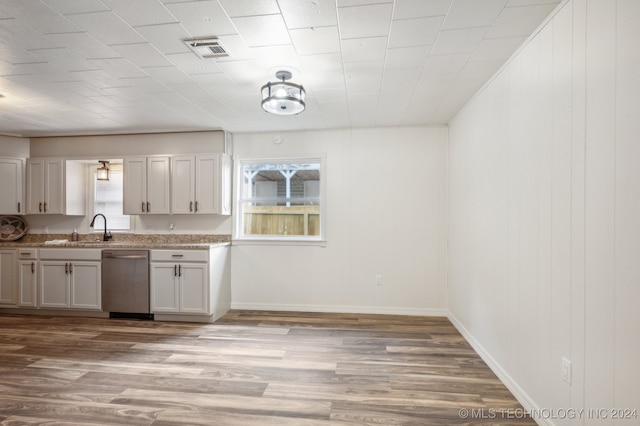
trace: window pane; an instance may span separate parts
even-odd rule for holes
[[[123,172],[111,170],[109,177],[109,181],[96,181],[94,209],[95,214],[102,213],[107,219],[109,230],[130,230],[130,215],[123,215]]]
[[[320,188],[321,181],[320,170],[320,159],[314,162],[258,163],[246,163],[242,165],[241,170],[243,179],[241,207],[242,213],[241,233],[245,236],[302,236],[317,237],[321,235],[320,224],[320,213],[321,209]]]

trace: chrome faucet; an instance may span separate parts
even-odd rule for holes
[[[96,217],[101,216],[104,220],[104,230],[103,241],[107,241],[111,239],[112,237],[110,230],[108,233],[107,228],[107,221],[106,217],[102,214],[99,213],[95,215],[94,216],[89,226],[92,228],[94,227],[94,223],[96,219]]]

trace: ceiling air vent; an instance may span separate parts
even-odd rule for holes
[[[222,45],[218,39],[214,37],[214,38],[194,40],[185,41],[185,44],[201,58],[216,58],[225,57],[229,56],[229,55]]]

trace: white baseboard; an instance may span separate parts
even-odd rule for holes
[[[277,311],[321,312],[332,313],[350,313],[398,315],[425,316],[431,316],[446,317],[448,312],[444,309],[412,309],[392,307],[351,306],[335,305],[305,305],[283,304],[236,303],[231,303],[231,309],[240,310]]]
[[[526,393],[479,342],[473,336],[451,312],[447,312],[447,317],[461,334],[489,367],[503,383],[523,407],[527,412],[540,412],[540,409]],[[554,424],[551,420],[547,419],[534,418],[537,424],[547,426],[553,426]]]

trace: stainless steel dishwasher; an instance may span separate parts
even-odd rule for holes
[[[111,318],[122,318],[153,319],[153,314],[150,313],[149,257],[149,250],[104,249],[102,253],[102,303],[103,311],[109,312]]]

